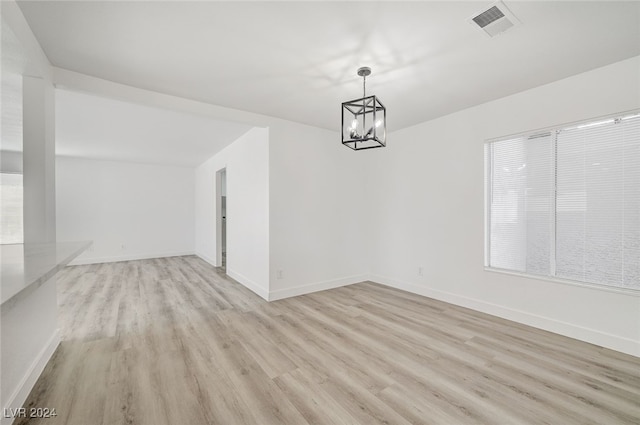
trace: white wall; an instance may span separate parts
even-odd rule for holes
[[[268,204],[269,225],[267,230],[262,229],[257,234],[271,234],[265,238],[268,244],[260,258],[268,258],[268,265],[253,266],[249,264],[241,267],[257,270],[245,272],[234,265],[233,253],[228,251],[228,270],[236,276],[244,276],[241,281],[265,298],[274,299],[356,282],[365,278],[369,267],[367,255],[369,237],[367,223],[370,219],[365,207],[367,180],[362,152],[353,152],[339,144],[339,133],[262,115],[254,114],[144,90],[103,80],[62,69],[55,69],[56,83],[68,89],[116,98],[122,100],[268,128],[268,162],[262,165],[269,171],[263,181]],[[238,141],[196,169],[196,254],[216,265],[215,228],[215,171],[235,161],[248,164],[262,156],[257,149],[249,149],[243,154],[238,149]],[[233,175],[227,169],[227,190],[231,192]],[[234,239],[231,216],[228,226],[228,242]],[[228,194],[229,215],[234,215],[232,194]],[[268,271],[267,277],[250,278],[249,274],[257,276]],[[278,270],[282,270],[282,279],[278,278]],[[256,214],[248,209],[242,213]]]
[[[640,65],[637,58],[576,76],[390,134],[388,148],[354,153],[339,145],[339,134],[290,122],[134,88],[55,68],[56,81],[67,88],[269,128],[269,247],[267,251],[269,276],[253,289],[264,297],[273,299],[352,282],[370,271],[374,280],[609,347],[637,354],[640,337],[640,298],[624,294],[486,272],[483,267],[484,246],[483,143],[485,139],[636,108],[640,100]],[[219,157],[196,171],[196,251],[215,264],[215,228],[208,218],[215,213],[214,185],[216,168],[225,166]],[[417,277],[417,267],[424,267],[424,276]]]
[[[52,80],[53,73],[50,65],[15,1],[1,1],[2,31],[12,31],[22,50],[27,62],[22,72],[27,75],[23,89],[23,130],[24,215],[25,243],[56,242],[55,221],[54,99],[54,92]],[[57,332],[57,302],[54,277],[15,306],[2,305],[0,340],[1,351],[0,372],[2,379],[0,402],[3,409],[21,407],[39,375],[60,342]],[[13,422],[11,418],[2,417],[0,421],[3,425]]]
[[[373,184],[369,210],[375,212],[371,232],[376,232],[371,261],[373,280],[387,284],[633,354],[640,355],[640,296],[496,273],[484,270],[484,219],[483,142],[487,139],[632,109],[640,107],[640,56],[585,73],[390,134],[387,149],[366,153],[371,161],[368,175]],[[418,276],[418,267],[424,267],[424,276]]]
[[[195,170],[195,223],[196,233],[195,246],[197,255],[215,265],[217,256],[216,237],[216,222],[218,213],[216,209],[216,171],[226,168],[227,224],[226,264],[227,274],[266,299],[269,291],[269,130],[265,128],[254,128],[204,163]]]
[[[354,283],[366,280],[369,264],[367,256],[368,239],[368,215],[365,190],[367,183],[362,152],[355,152],[341,145],[340,133],[293,123],[277,123],[271,128],[270,173],[270,235],[270,299],[277,299]]]
[[[268,130],[256,128],[196,169],[196,254],[216,265],[216,233],[215,172],[226,167],[227,211],[227,273],[266,299],[272,300],[359,282],[366,279],[368,270],[367,247],[367,217],[364,213],[366,179],[363,159],[339,143],[339,133],[286,121],[273,119]]]
[[[63,157],[57,157],[56,162],[57,233],[59,241],[93,241],[93,246],[75,260],[73,264],[79,264],[194,254],[194,172],[192,168]]]
[[[55,242],[56,238],[55,209],[55,149],[54,90],[50,80],[38,77],[23,76],[23,174],[24,196],[24,243],[36,243]]]

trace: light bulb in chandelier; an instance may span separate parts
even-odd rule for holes
[[[365,133],[364,139],[368,138],[372,136],[374,132],[374,128],[375,126],[375,129],[379,128],[382,124],[382,120],[377,120],[374,126],[370,127],[366,134]]]
[[[353,139],[361,138],[357,131],[358,123],[357,119],[354,119],[351,124],[351,127],[349,128],[350,132],[350,137]]]

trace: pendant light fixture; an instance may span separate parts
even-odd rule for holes
[[[363,77],[363,97],[342,103],[342,144],[354,150],[361,150],[382,147],[386,146],[386,108],[375,95],[370,96],[366,96],[366,77],[372,73],[370,67],[362,67],[357,70],[357,75]]]

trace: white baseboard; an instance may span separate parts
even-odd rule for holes
[[[96,257],[78,258],[70,263],[69,265],[81,265],[96,264],[116,262],[139,260],[148,259],[182,256],[195,255],[195,251],[181,251],[179,252],[174,252],[154,253],[129,255],[102,257]]]
[[[345,286],[369,280],[369,275],[358,275],[349,277],[325,281],[312,283],[299,286],[272,291],[269,292],[268,300],[272,301],[311,293]]]
[[[195,254],[197,256],[201,259],[213,266],[215,267],[219,267],[219,265],[217,265],[215,260],[203,254],[196,251]]]
[[[60,336],[57,329],[38,355],[23,377],[3,408],[3,413],[0,421],[0,425],[9,425],[13,423],[15,418],[9,417],[5,417],[5,413],[12,409],[23,407],[30,393],[38,379],[60,343]]]
[[[229,276],[258,295],[265,300],[269,301],[269,294],[268,290],[262,287],[243,275],[232,270],[227,269],[227,275]]]
[[[230,269],[227,269],[226,274],[233,279],[261,297],[262,298],[268,301],[269,292],[253,281],[240,273]],[[195,255],[211,265],[215,267],[219,267],[214,260],[207,256],[201,253],[196,252]]]
[[[640,357],[640,342],[635,340],[625,338],[561,321],[517,310],[475,299],[462,296],[444,291],[437,290],[427,287],[397,280],[392,278],[376,275],[369,276],[370,281],[402,290],[478,311],[569,337],[635,356]]]

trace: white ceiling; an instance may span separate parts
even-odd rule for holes
[[[84,94],[62,90],[56,90],[56,155],[109,160],[113,160],[194,167],[200,164],[231,143],[251,128],[251,127],[173,111],[145,106]]]
[[[493,39],[468,23],[468,18],[489,5],[491,1],[450,2],[258,2],[180,1],[170,2],[20,1],[20,7],[52,64],[59,67],[141,88],[337,130],[340,120],[340,102],[361,96],[362,80],[354,74],[358,66],[371,66],[374,72],[367,82],[368,93],[378,95],[388,108],[389,127],[392,131],[640,54],[640,2],[506,1],[506,5],[523,24]]]

